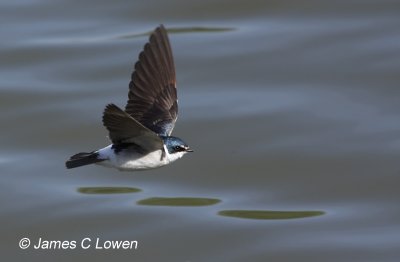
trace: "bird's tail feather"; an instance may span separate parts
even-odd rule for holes
[[[83,153],[79,153],[72,156],[70,158],[67,162],[66,160],[66,167],[69,169],[78,167],[103,161],[106,159],[103,159],[99,158],[99,154],[97,152],[93,152],[87,153],[81,152]]]

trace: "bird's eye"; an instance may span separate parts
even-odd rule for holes
[[[177,151],[181,151],[182,150],[181,146],[175,146],[175,150]]]

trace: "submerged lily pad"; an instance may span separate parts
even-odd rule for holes
[[[232,27],[191,27],[171,28],[167,27],[167,32],[172,33],[182,33],[201,32],[219,32],[232,31],[236,29]],[[123,35],[118,38],[126,39],[145,36],[149,35],[154,31],[150,31],[145,33],[131,34]]]
[[[281,211],[261,210],[224,210],[217,213],[222,216],[249,219],[277,220],[282,219],[292,219],[309,217],[318,216],[325,214],[325,212],[321,211]]]
[[[173,33],[177,33],[196,32],[222,32],[235,30],[235,28],[231,27],[185,27],[181,28],[167,28],[167,31]]]
[[[208,198],[204,198],[182,197],[175,197],[171,198],[161,197],[152,197],[154,198],[149,198],[138,201],[137,204],[141,205],[162,206],[207,206],[216,204],[222,201],[218,199]]]
[[[130,193],[134,193],[142,191],[142,190],[138,188],[126,187],[80,187],[76,190],[80,193],[87,194],[119,194]]]

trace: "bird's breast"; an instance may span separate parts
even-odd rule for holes
[[[127,170],[139,170],[150,169],[160,167],[165,165],[169,163],[168,158],[162,158],[162,150],[158,150],[149,153],[145,155],[131,153],[129,152],[121,152],[121,154],[117,155],[115,161],[116,167],[120,169]]]
[[[102,159],[106,159],[106,161],[100,162],[98,164],[109,167],[113,167],[122,170],[142,170],[156,168],[163,166],[171,162],[169,158],[165,154],[162,150],[158,150],[146,153],[143,153],[143,151],[138,151],[134,148],[130,148],[126,149],[116,150],[111,145],[97,151]]]

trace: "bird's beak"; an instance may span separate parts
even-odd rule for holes
[[[195,151],[191,150],[188,146],[185,150],[187,152],[193,152]]]

